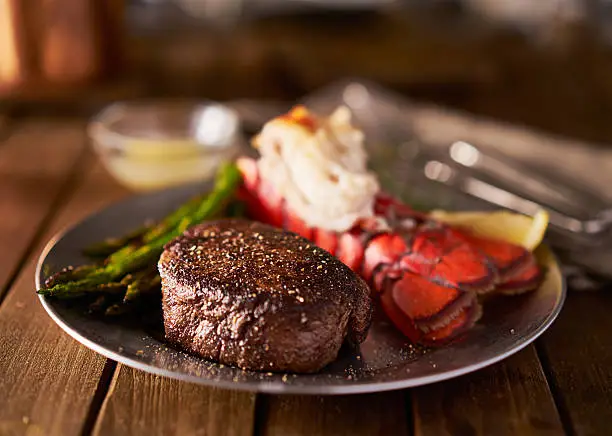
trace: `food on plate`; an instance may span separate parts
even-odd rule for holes
[[[345,338],[351,343],[358,344],[365,339],[370,322],[372,306],[367,285],[342,262],[302,237],[264,224],[244,220],[226,219],[201,224],[192,228],[166,246],[158,265],[162,281],[162,297],[166,337],[168,341],[186,350],[206,358],[247,369],[298,372],[315,372],[334,360]]]
[[[524,247],[529,250],[533,250],[539,246],[543,239],[548,225],[549,217],[545,210],[540,210],[532,217],[504,211],[488,212],[450,212],[439,210],[433,210],[429,215],[434,218],[450,225],[465,229],[476,236],[503,240]]]
[[[287,115],[272,119],[253,140],[253,145],[261,152],[257,165],[261,175],[273,189],[276,196],[283,199],[302,221],[312,227],[320,227],[336,231],[348,230],[360,219],[373,216],[374,199],[379,187],[376,175],[367,169],[367,157],[363,143],[363,133],[350,125],[350,113],[347,108],[341,107],[327,119],[315,120],[304,107],[299,106]]]
[[[247,215],[253,219],[296,232],[332,253],[371,284],[389,318],[413,342],[431,345],[439,345],[450,341],[473,326],[482,313],[480,297],[493,294],[517,294],[537,289],[543,274],[533,254],[526,248],[499,238],[484,237],[467,229],[446,224],[429,215],[417,212],[381,191],[366,169],[363,139],[351,125],[348,110],[340,107],[328,119],[318,117],[300,106],[287,114],[270,121],[255,139],[254,144],[262,156],[257,160],[242,157],[238,163],[244,179],[240,195],[247,205]],[[318,214],[324,214],[325,219],[317,219]]]
[[[228,205],[230,205],[241,179],[237,168],[232,164],[224,166],[219,170],[213,190],[207,194],[189,201],[157,224],[138,229],[123,237],[108,240],[89,248],[89,254],[104,258],[102,263],[67,268],[49,277],[37,292],[42,295],[66,299],[93,296],[98,297],[93,305],[98,311],[103,307],[108,315],[123,312],[142,292],[158,289],[159,279],[155,267],[165,244],[181,234],[190,226],[228,213]]]
[[[541,243],[549,219],[544,210],[532,218],[506,212],[418,212],[383,191],[375,174],[368,170],[363,133],[352,125],[349,110],[341,106],[327,118],[316,116],[301,105],[288,113],[269,121],[252,141],[260,155],[258,159],[243,158],[220,169],[213,191],[187,202],[163,220],[89,247],[88,254],[102,262],[65,269],[51,276],[37,293],[56,298],[89,297],[92,307],[108,315],[125,313],[146,295],[162,296],[167,340],[193,353],[243,368],[314,372],[334,359],[344,338],[356,345],[365,338],[370,318],[371,305],[365,282],[371,286],[371,295],[394,325],[413,343],[437,347],[463,336],[481,317],[484,297],[520,294],[537,289],[544,275],[532,252]],[[245,217],[260,223],[218,218]]]

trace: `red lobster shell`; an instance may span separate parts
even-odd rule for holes
[[[532,253],[519,246],[496,240],[479,238],[466,232],[435,221],[386,195],[378,195],[375,205],[375,215],[390,224],[390,230],[373,232],[371,222],[360,222],[349,231],[338,233],[308,226],[290,210],[272,186],[260,177],[256,161],[243,157],[238,162],[244,181],[240,196],[247,206],[247,213],[251,218],[300,234],[336,256],[368,282],[380,300],[383,309],[393,324],[413,342],[428,345],[438,345],[446,343],[472,327],[483,313],[478,296],[491,293],[514,294],[536,289],[541,279],[541,271]]]

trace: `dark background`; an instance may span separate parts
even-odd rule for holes
[[[0,89],[0,105],[39,111],[61,107],[99,106],[109,100],[139,96],[193,96],[217,99],[254,98],[291,100],[346,76],[368,78],[393,88],[413,98],[605,144],[612,138],[612,124],[607,120],[612,106],[611,2],[602,0],[411,0],[361,1],[187,0],[112,0],[104,3],[90,3],[100,16],[100,4],[108,5],[120,19],[98,26],[108,54],[103,64],[92,78],[78,83],[49,84],[43,80]],[[56,0],[56,14],[68,13],[70,2]]]

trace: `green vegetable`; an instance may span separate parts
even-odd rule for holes
[[[84,250],[84,254],[91,258],[98,259],[104,259],[106,258],[118,250],[130,244],[135,244],[142,240],[143,236],[150,231],[150,227],[146,226],[143,226],[121,237],[115,238],[109,238],[101,242],[92,245]]]
[[[127,245],[110,254],[103,265],[88,265],[60,272],[48,280],[43,288],[36,291],[40,294],[60,298],[75,298],[94,293],[125,290],[125,301],[134,300],[151,282],[140,281],[136,272],[156,265],[165,245],[193,225],[218,216],[223,213],[232,199],[241,179],[239,171],[234,164],[226,164],[219,170],[213,190],[207,195],[184,204],[161,222],[142,234],[142,246]],[[128,279],[131,274],[135,275]]]

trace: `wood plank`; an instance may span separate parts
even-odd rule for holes
[[[263,396],[263,410],[259,411],[262,416],[259,434],[268,436],[317,435],[403,435],[408,434],[405,395],[404,390],[377,394],[342,396]]]
[[[34,254],[16,280],[0,309],[0,401],[0,434],[65,435],[75,435],[81,432],[105,364],[106,359],[80,345],[57,327],[44,311],[34,291],[33,280],[35,270],[36,258],[49,238],[58,231],[111,201],[125,195],[125,190],[117,186],[101,168],[97,166],[93,172],[90,166],[84,166],[81,171],[87,175],[84,182],[63,208],[35,249]],[[35,201],[38,197],[33,194]]]
[[[576,435],[610,434],[610,421],[612,417],[612,334],[612,316],[612,295],[608,287],[599,292],[591,293],[570,292],[563,310],[559,318],[538,344],[540,353],[550,372],[551,383],[561,411],[567,415],[567,427],[571,428]]]
[[[7,134],[9,129],[9,116],[2,113],[0,113],[0,144]]]
[[[11,136],[3,142],[0,148],[0,208],[2,215],[0,222],[0,246],[11,248],[0,250],[0,301],[8,280],[15,272],[38,230],[57,201],[85,147],[84,124],[78,121],[48,122],[38,120],[23,122],[15,126]]]
[[[472,374],[448,381],[415,389],[412,394],[414,411],[415,435],[419,436],[440,435],[550,435],[564,434],[560,419],[534,348],[531,346],[503,362]]]
[[[254,420],[255,394],[211,388],[195,384],[185,383],[136,370],[120,364],[111,385],[94,430],[94,435],[141,435],[152,434],[175,435],[218,435],[247,436],[252,434]]]

